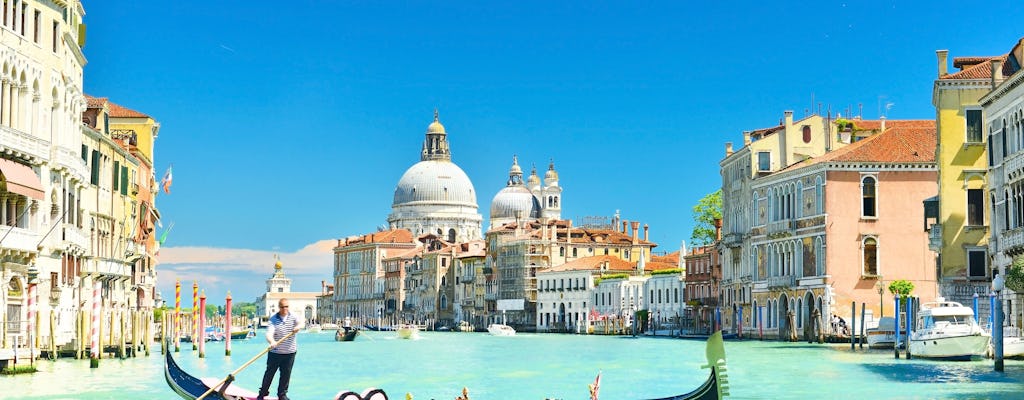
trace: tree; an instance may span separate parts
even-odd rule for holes
[[[1024,256],[1018,256],[1013,261],[1006,271],[1005,282],[1005,286],[1018,294],[1024,292]]]
[[[207,304],[206,307],[206,314],[208,317],[215,316],[219,315],[218,306],[216,305],[211,304]]]
[[[243,302],[239,302],[232,305],[232,314],[236,316],[248,316],[255,315],[257,307],[255,303]]]
[[[908,298],[913,290],[915,285],[911,282],[906,280],[896,280],[891,282],[888,288],[891,293],[895,296],[902,298]]]
[[[695,223],[692,233],[691,242],[696,246],[701,246],[711,244],[717,240],[716,235],[715,219],[722,219],[722,191],[719,189],[701,198],[693,208],[693,216]]]

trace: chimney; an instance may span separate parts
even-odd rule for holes
[[[621,233],[625,234],[626,232],[629,221],[627,220],[623,220],[622,222],[622,226]]]
[[[721,241],[722,222],[722,218],[715,218],[714,221],[715,231],[715,235],[716,241]]]
[[[632,223],[631,221],[632,237],[632,241],[634,245],[638,244],[638,238],[639,222],[637,221],[633,221]]]
[[[743,134],[744,142],[744,146],[750,145],[751,141],[751,131],[744,131]]]
[[[567,222],[566,243],[571,245],[571,239],[572,221],[570,218]]]
[[[643,228],[644,236],[643,234],[643,239],[644,241],[648,241],[648,232],[649,228],[648,224],[644,224]]]
[[[948,73],[948,50],[937,50],[936,52],[938,60],[938,77],[940,78]]]
[[[791,110],[787,110],[785,111],[784,112],[784,122],[785,126],[787,129],[791,127],[793,123],[793,111]]]
[[[1002,69],[1003,59],[991,59],[991,88],[994,90],[998,84],[1003,81]]]
[[[731,142],[726,142],[725,145],[725,153],[726,157],[727,157],[733,154],[733,146]]]
[[[880,133],[885,131],[886,129],[886,117],[884,116],[880,116]]]
[[[324,280],[322,280],[322,293],[320,294],[326,294],[326,281]]]

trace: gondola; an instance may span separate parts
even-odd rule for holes
[[[711,369],[708,379],[696,389],[686,394],[655,399],[650,400],[720,400],[729,394],[724,346],[721,331],[717,331],[709,337],[706,346],[706,357],[708,364],[701,367]],[[215,378],[208,378],[200,379],[192,376],[180,368],[173,358],[172,353],[167,350],[165,358],[165,378],[171,388],[185,400],[195,400],[215,385],[219,388],[223,386],[218,384],[222,381]],[[253,400],[257,394],[230,384],[230,378],[226,390],[213,392],[205,399],[218,400]],[[388,398],[384,391],[380,389],[369,389],[361,394],[347,391],[337,394],[332,400],[387,400]],[[593,393],[592,398],[597,398],[597,394]],[[266,400],[275,400],[271,396]]]
[[[359,328],[352,328],[346,327],[342,330],[338,330],[335,336],[335,340],[345,342],[353,341],[359,332]]]
[[[175,393],[187,400],[195,400],[208,391],[212,386],[216,385],[218,389],[224,386],[218,378],[197,378],[182,370],[173,357],[171,351],[165,351],[165,377],[168,384]],[[241,388],[229,382],[225,390],[212,392],[203,399],[212,400],[252,400],[256,398],[258,393]],[[331,400],[389,400],[384,390],[371,388],[361,393],[357,393],[349,391],[344,391],[334,396]],[[266,400],[276,400],[276,397],[265,397]]]

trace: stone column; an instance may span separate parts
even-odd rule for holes
[[[9,117],[10,103],[11,103],[9,95],[10,81],[4,78],[0,87],[0,125],[9,126]]]
[[[10,93],[9,98],[10,98],[9,121],[9,125],[11,128],[18,129],[19,119],[17,115],[20,109],[20,86],[13,84],[10,87]]]

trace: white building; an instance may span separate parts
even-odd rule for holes
[[[434,234],[450,243],[465,242],[482,238],[482,217],[479,213],[475,190],[472,183],[464,171],[451,161],[451,154],[444,127],[438,120],[437,112],[435,111],[434,120],[428,127],[421,153],[421,161],[415,164],[404,173],[395,188],[392,212],[387,219],[391,229],[407,229],[415,235]]]
[[[317,298],[323,294],[319,292],[291,292],[291,279],[284,275],[281,261],[276,261],[275,266],[275,272],[267,281],[267,292],[259,296],[256,301],[257,313],[260,317],[269,317],[278,311],[278,302],[282,299],[288,299],[290,312],[305,319],[307,322],[319,320]]]

